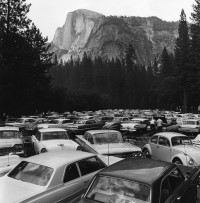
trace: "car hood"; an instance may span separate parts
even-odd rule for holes
[[[32,196],[45,190],[45,187],[40,186],[24,182],[10,178],[10,177],[5,176],[0,179],[0,189],[1,193],[0,198],[0,202],[4,203],[13,202],[20,202],[25,199]]]
[[[109,154],[107,153],[113,154],[124,153],[129,152],[140,151],[142,150],[138,147],[128,143],[110,143],[108,144],[95,145],[97,144],[92,145],[92,146],[95,150],[96,151],[100,154]],[[108,149],[109,146],[109,151]]]
[[[76,150],[79,145],[73,141],[72,140],[60,139],[54,139],[56,140],[51,140],[41,141],[41,142],[43,146],[43,147],[47,149],[47,151],[52,151],[66,149],[72,150]]]
[[[180,145],[178,146],[174,146],[173,148],[182,152],[188,155],[195,160],[198,165],[200,165],[200,148],[198,146],[192,145]]]

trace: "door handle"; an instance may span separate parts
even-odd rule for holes
[[[89,180],[84,180],[83,182],[84,184],[89,182]]]
[[[159,148],[159,146],[156,147]]]

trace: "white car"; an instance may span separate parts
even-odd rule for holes
[[[150,157],[164,161],[171,162],[188,166],[196,166],[200,165],[200,148],[194,145],[193,144],[189,137],[180,133],[170,132],[160,132],[162,133],[157,133],[153,135],[150,139],[148,144],[144,145],[143,149],[142,150],[146,157]]]
[[[178,131],[181,132],[191,132],[196,133],[200,132],[200,119],[196,119],[192,118],[194,119],[186,119],[181,122],[183,123],[179,125]]]
[[[134,132],[132,133],[137,132],[144,133],[146,132],[149,125],[150,125],[149,120],[150,119],[140,118],[134,118],[129,121],[127,122],[122,122],[121,124],[122,126],[120,131],[125,132]]]
[[[5,150],[10,152],[22,154],[23,152],[23,142],[20,136],[19,128],[17,127],[7,126],[3,126],[5,127],[0,127],[0,151],[5,151]]]
[[[75,150],[79,150],[79,145],[75,142],[69,139],[67,134],[66,130],[59,128],[46,128],[42,129],[39,129],[36,133],[36,135],[32,135],[32,140],[36,154],[45,152],[61,150],[66,149]]]
[[[7,174],[0,178],[0,192],[1,190],[0,201],[2,203],[26,203],[30,202],[34,203],[38,202],[45,203],[52,203],[59,202],[63,201],[68,202],[75,199],[78,199],[82,194],[88,185],[92,177],[100,170],[107,166],[95,155],[90,153],[75,151],[64,150],[56,153],[54,152],[45,153],[37,155],[27,158],[19,163],[18,165]]]
[[[35,122],[35,119],[31,118],[27,118],[23,117],[24,118],[18,118],[15,122],[9,123],[5,123],[6,126],[12,126],[22,128],[26,127],[27,124]]]
[[[121,158],[131,157],[142,156],[141,150],[142,149],[138,147],[129,143],[124,142],[121,133],[117,131],[113,130],[92,130],[85,132],[84,136],[78,135],[77,134],[78,139],[76,139],[83,151],[85,151],[97,154],[109,156],[113,156]]]

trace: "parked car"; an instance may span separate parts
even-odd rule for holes
[[[85,189],[88,185],[92,177],[100,170],[107,166],[97,156],[93,154],[76,151],[69,151],[63,150],[56,153],[54,152],[45,153],[37,155],[27,158],[19,163],[18,165],[7,174],[0,178],[0,187],[1,193],[0,198],[0,202],[5,203],[29,202],[36,203],[36,202],[49,203],[59,202],[63,201],[68,202],[72,200],[77,199],[81,196]]]
[[[19,118],[11,117],[9,119],[8,117],[5,121],[5,123],[13,123]]]
[[[67,134],[66,130],[59,128],[46,128],[44,129],[39,129],[36,133],[36,135],[32,135],[32,140],[34,147],[36,153],[40,153],[58,150],[68,149],[75,150],[79,150],[79,145],[75,142],[69,139]]]
[[[79,134],[83,134],[87,131],[90,130],[101,129],[103,127],[104,123],[93,120],[92,119],[86,120],[80,119],[82,120],[77,120],[75,124],[69,125],[65,128],[65,129],[73,131],[73,133],[77,135],[77,134],[81,135]]]
[[[6,126],[12,126],[17,127],[21,130],[20,131],[24,129],[26,126],[27,125],[30,123],[36,122],[34,121],[36,120],[32,118],[28,118],[24,117],[22,118],[18,118],[15,122],[9,123],[5,123]]]
[[[189,137],[180,133],[170,132],[162,132],[154,135],[149,139],[149,143],[145,145],[144,146],[142,150],[144,154],[148,157],[150,157],[161,160],[174,163],[181,164],[188,166],[196,166],[200,165],[200,148],[196,146],[193,145],[192,142]]]
[[[150,126],[149,119],[143,118],[134,118],[132,119],[128,122],[123,122],[121,123],[122,127],[121,127],[120,131],[124,132],[135,133],[143,133],[147,132],[148,127]]]
[[[192,133],[196,134],[200,133],[200,119],[185,119],[181,122],[183,123],[179,125],[178,131],[184,133]]]
[[[121,133],[117,131],[113,130],[90,130],[92,131],[87,131],[83,136],[79,135],[77,135],[77,137],[76,141],[81,147],[83,151],[91,152],[92,153],[104,155],[109,156],[115,156],[120,158],[133,157],[138,157],[136,156],[142,157],[141,148],[138,147],[129,143],[124,142]]]
[[[105,130],[106,129],[111,130],[115,130],[120,131],[121,127],[122,127],[121,122],[117,121],[119,122],[116,122],[112,121],[114,122],[110,121],[112,122],[108,122],[101,128]]]
[[[0,152],[2,153],[7,152],[19,154],[23,154],[23,144],[19,130],[19,128],[18,127],[6,126],[2,127],[0,127]]]
[[[106,203],[152,203],[173,203],[177,202],[184,203],[196,203],[197,197],[197,187],[199,179],[199,168],[186,169],[190,172],[185,173],[191,175],[184,175],[183,173],[175,164],[151,159],[127,158],[108,167],[102,170],[95,175],[90,184],[87,190],[82,197],[79,203],[93,203],[97,202]]]

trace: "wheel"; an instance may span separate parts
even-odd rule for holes
[[[148,149],[145,148],[143,151],[143,153],[145,158],[151,158],[151,156],[148,150]]]
[[[44,153],[48,151],[44,148],[42,148],[41,151],[41,153]]]
[[[173,164],[174,163],[178,165],[183,165],[182,161],[178,158],[176,158],[173,160]]]

